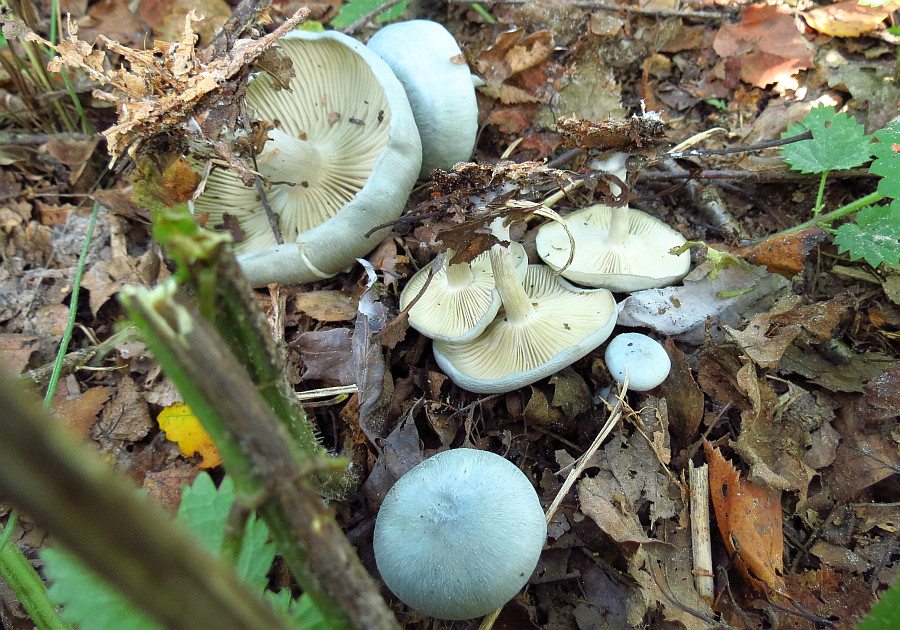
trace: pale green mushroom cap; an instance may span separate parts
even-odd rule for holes
[[[504,308],[482,334],[470,342],[454,343],[434,341],[433,348],[438,365],[459,387],[477,393],[493,393],[508,392],[553,374],[583,357],[603,343],[610,336],[616,321],[616,303],[611,293],[603,289],[579,289],[553,276],[550,268],[543,265],[530,265],[525,278],[521,303],[511,305],[503,291]]]
[[[404,208],[421,163],[421,144],[404,90],[385,62],[355,39],[334,31],[319,33],[295,31],[279,41],[279,54],[291,58],[295,75],[290,81],[290,89],[277,89],[274,77],[262,72],[249,83],[246,101],[254,116],[276,126],[258,160],[260,174],[267,180],[266,197],[279,222],[284,244],[278,246],[255,188],[244,186],[232,171],[214,166],[203,194],[194,203],[195,213],[208,215],[208,227],[222,226],[226,214],[234,217],[245,236],[236,246],[242,268],[253,285],[309,282],[333,276],[373,249],[384,235],[384,230],[365,239],[366,231],[397,218]]]
[[[425,292],[413,306],[409,313],[409,322],[416,330],[433,339],[445,341],[468,341],[478,336],[495,317],[501,305],[500,297],[496,289],[489,253],[485,251],[470,263],[448,265],[446,261],[452,258],[453,252],[449,251],[442,269],[435,273]],[[425,266],[409,280],[401,295],[400,306],[404,310],[424,287],[430,272],[430,266]],[[513,242],[510,246],[514,265],[520,278],[524,278],[528,264],[526,253],[520,244]]]
[[[690,266],[690,253],[686,251],[677,255],[669,253],[671,249],[685,244],[686,238],[657,219],[645,213],[628,207],[614,208],[599,204],[575,212],[565,217],[565,221],[575,241],[575,252],[571,264],[560,273],[566,278],[585,286],[605,288],[617,292],[627,292],[667,286],[679,280],[687,274]],[[536,237],[536,249],[541,259],[555,270],[561,269],[569,258],[570,250],[569,238],[561,224],[553,222],[540,227]]]

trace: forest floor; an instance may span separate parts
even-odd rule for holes
[[[674,367],[666,383],[648,393],[629,392],[622,421],[591,460],[551,523],[547,545],[529,585],[500,615],[495,628],[710,628],[720,622],[736,628],[853,628],[900,570],[900,267],[850,260],[821,226],[780,234],[811,219],[821,177],[790,170],[777,148],[663,159],[667,149],[712,128],[691,149],[733,148],[773,141],[821,104],[849,114],[871,134],[899,115],[900,89],[894,81],[899,38],[888,30],[893,4],[878,8],[797,1],[750,4],[709,0],[616,4],[537,1],[488,5],[489,17],[463,3],[422,5],[404,15],[438,20],[453,32],[486,85],[479,90],[480,133],[473,162],[554,160],[572,148],[555,126],[560,115],[602,124],[655,110],[664,120],[663,135],[632,149],[647,161],[628,175],[630,202],[694,240],[692,272],[666,295],[673,313],[648,297],[617,295],[629,318],[620,329],[648,332],[664,342]],[[71,351],[93,349],[92,359],[60,381],[53,406],[62,421],[94,442],[99,452],[172,511],[177,507],[181,486],[212,465],[208,455],[185,456],[157,425],[158,415],[182,400],[137,339],[109,341],[125,317],[115,295],[127,284],[155,285],[171,269],[150,236],[149,216],[132,202],[128,167],[108,170],[105,140],[85,133],[61,83],[42,96],[35,84],[16,82],[6,63],[0,75],[0,232],[4,251],[0,279],[0,352],[8,371],[29,372],[42,384],[68,321],[71,289],[95,200],[102,206],[88,252]],[[465,446],[494,451],[516,463],[532,480],[545,507],[553,501],[575,459],[588,449],[610,412],[603,402],[613,382],[598,349],[552,377],[509,393],[481,396],[459,389],[439,370],[427,339],[396,319],[404,281],[443,249],[433,224],[421,222],[400,226],[369,257],[384,288],[379,298],[392,334],[381,336],[385,370],[380,416],[361,418],[356,394],[320,400],[307,406],[327,445],[351,457],[366,480],[358,494],[336,505],[339,520],[374,574],[371,536],[378,498],[409,467],[440,449]],[[298,391],[356,383],[351,337],[367,274],[359,267],[325,282],[258,291],[260,304],[278,328]],[[90,42],[99,34],[137,49],[154,40],[180,40],[188,3],[177,0],[143,3],[135,13],[127,0],[61,2],[80,26],[78,38]],[[710,465],[714,601],[701,598],[692,573],[688,470],[705,462]],[[824,190],[824,213],[875,191],[879,179],[859,168],[831,173]],[[97,85],[85,73],[70,74],[93,130],[103,131],[116,121],[112,104],[90,97]],[[198,0],[189,6],[208,17],[193,26],[204,43],[232,11],[224,0]],[[31,555],[48,543],[45,533],[22,516],[13,539]],[[467,628],[472,623],[431,621],[391,600],[402,624],[414,628]],[[603,198],[601,185],[574,191],[553,208],[562,214]],[[33,627],[5,588],[0,600],[10,630]],[[409,211],[444,192],[441,181],[422,182],[413,190]],[[512,228],[535,263],[535,220]],[[273,29],[302,4],[277,1],[269,13]],[[327,25],[340,3],[310,3],[311,17]],[[552,164],[573,173],[585,172],[585,151]],[[45,34],[50,2],[38,2],[32,22]],[[369,22],[352,34],[363,40],[379,27]]]

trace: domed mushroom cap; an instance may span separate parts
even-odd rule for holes
[[[669,253],[670,249],[684,245],[686,238],[657,219],[645,213],[628,207],[614,208],[599,204],[572,213],[564,218],[576,243],[573,261],[562,273],[565,278],[586,286],[601,287],[618,292],[628,292],[671,285],[686,275],[690,266],[690,253],[684,252],[676,256]],[[546,224],[539,229],[536,238],[537,251],[542,260],[554,269],[561,269],[568,259],[570,251],[569,239],[562,225],[554,222]]]
[[[471,262],[445,266],[435,273],[425,292],[409,311],[409,324],[429,338],[445,341],[468,341],[479,335],[495,317],[502,303],[495,284],[489,255],[486,251]],[[430,267],[424,267],[411,277],[401,294],[400,308],[404,310],[423,288],[430,272]],[[521,279],[525,276],[528,262],[524,247],[514,242],[509,245],[513,256],[513,263]],[[452,258],[453,252],[447,252],[446,259]]]
[[[671,368],[671,361],[663,346],[649,336],[638,333],[623,333],[613,338],[606,348],[604,357],[607,367],[615,380],[622,385],[627,372],[630,390],[647,391],[661,384],[667,377]]]
[[[605,341],[613,330],[617,317],[615,300],[610,292],[604,289],[579,289],[553,276],[550,268],[543,265],[530,265],[525,278],[522,305],[525,313],[519,312],[519,305],[510,304],[505,294],[501,292],[504,308],[482,334],[468,342],[457,343],[434,341],[433,350],[437,363],[452,381],[464,389],[477,393],[491,393],[508,392],[556,373],[586,355]]]
[[[439,23],[427,20],[413,20],[389,24],[371,37],[367,45],[388,63],[405,88],[417,123],[423,146],[423,159],[420,174],[423,178],[436,168],[447,170],[458,162],[466,161],[471,157],[477,136],[478,114],[474,83],[464,56],[453,36]]]
[[[377,517],[374,535],[374,548],[377,567],[388,588],[410,607],[431,616],[444,619],[467,619],[486,615],[512,599],[528,580],[535,567],[546,537],[546,526],[542,509],[536,493],[528,479],[514,464],[491,452],[468,449],[457,449],[440,453],[419,464],[398,480],[386,496]]]
[[[334,31],[319,33],[294,31],[279,41],[278,54],[291,59],[295,76],[289,82],[290,89],[279,88],[271,75],[262,72],[249,83],[246,103],[255,116],[276,126],[257,160],[270,207],[278,217],[284,245],[277,245],[256,189],[244,186],[231,170],[215,167],[210,174],[204,193],[194,203],[194,212],[208,215],[209,227],[224,225],[229,215],[245,236],[236,246],[241,265],[254,287],[274,282],[291,283],[309,282],[333,276],[376,247],[384,231],[365,239],[363,235],[375,226],[395,219],[402,212],[420,167],[421,145],[404,89],[385,62],[355,39]]]

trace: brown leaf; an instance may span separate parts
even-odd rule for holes
[[[741,477],[735,467],[723,457],[720,451],[704,440],[704,448],[709,466],[710,489],[717,522],[728,552],[736,554],[737,565],[751,584],[760,589],[759,581],[777,591],[784,591],[783,564],[784,542],[782,528],[782,511],[779,491],[760,487]]]
[[[0,333],[0,368],[10,377],[18,376],[28,365],[32,355],[39,350],[39,338],[16,333]]]
[[[793,75],[801,70],[813,67],[814,62],[812,53],[806,40],[798,30],[790,8],[782,5],[751,5],[742,12],[741,19],[737,24],[724,23],[714,39],[714,52],[738,66],[741,80],[763,88],[772,83],[787,84],[791,82]]]
[[[749,248],[735,251],[736,255],[741,256],[757,265],[765,267],[772,273],[777,273],[790,279],[803,271],[805,261],[818,245],[828,237],[828,233],[824,229],[815,227],[797,232],[772,236]]]
[[[356,316],[358,304],[358,298],[346,294],[340,291],[327,290],[298,293],[294,299],[297,308],[318,321],[327,322],[350,321]]]
[[[133,442],[143,439],[155,425],[150,415],[147,403],[131,377],[126,375],[122,377],[116,392],[115,399],[107,403],[103,409],[100,420],[93,426],[92,437],[98,440],[108,439],[118,441]]]
[[[758,365],[763,368],[775,368],[787,348],[801,332],[800,324],[793,324],[776,327],[769,322],[771,318],[788,310],[800,299],[796,296],[786,296],[775,305],[770,312],[754,315],[741,332],[725,324],[721,326],[738,344],[746,355]]]
[[[176,514],[181,501],[183,486],[192,485],[200,471],[198,467],[186,465],[182,462],[177,466],[157,471],[148,471],[144,477],[143,488],[154,501],[162,506],[172,515]]]
[[[304,368],[301,380],[323,380],[326,384],[346,385],[355,384],[355,373],[352,362],[351,339],[351,331],[345,327],[321,331],[311,331],[300,334],[290,345],[300,353]]]
[[[103,406],[113,393],[113,387],[99,386],[90,388],[76,397],[54,403],[54,410],[61,419],[62,423],[74,431],[80,436],[85,437],[89,436],[91,429],[95,423]]]
[[[816,8],[802,13],[805,20],[813,28],[825,34],[837,37],[856,37],[880,27],[889,16],[900,7],[900,2],[891,2],[877,7],[860,4],[857,0],[846,0],[830,5]]]
[[[658,392],[661,398],[666,399],[668,405],[670,424],[673,435],[683,444],[688,444],[696,438],[704,414],[704,397],[696,381],[693,376],[685,354],[677,348],[672,340],[667,338],[663,344],[670,358],[672,366],[669,376],[659,387]]]

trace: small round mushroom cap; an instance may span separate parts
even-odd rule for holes
[[[374,535],[374,550],[377,567],[388,588],[408,606],[433,617],[444,619],[469,619],[485,615],[504,605],[525,585],[537,564],[547,533],[543,512],[535,490],[525,475],[514,464],[491,452],[463,448],[439,453],[416,466],[398,480],[386,496],[377,517]]]
[[[576,245],[572,263],[560,273],[567,279],[586,286],[601,287],[617,292],[627,292],[667,286],[679,280],[687,274],[690,266],[690,253],[686,251],[676,256],[669,253],[672,248],[684,245],[686,241],[682,235],[657,219],[645,213],[628,207],[616,208],[599,204],[569,214],[565,219]],[[569,238],[561,224],[552,221],[539,228],[536,238],[537,253],[543,261],[556,270],[562,269],[569,257],[570,251]]]
[[[615,380],[619,383],[623,383],[627,372],[629,383],[629,389],[637,391],[648,391],[660,385],[667,377],[671,368],[671,361],[663,346],[649,336],[638,333],[623,333],[613,338],[607,346],[604,357],[607,367]]]
[[[413,306],[409,313],[409,324],[421,333],[433,339],[458,342],[471,340],[481,334],[496,315],[501,305],[501,301],[495,285],[489,254],[485,252],[469,263],[448,265],[446,261],[443,268],[435,273],[425,292]],[[419,294],[428,278],[431,266],[425,266],[410,278],[400,297],[400,308],[404,309]],[[521,280],[525,277],[528,262],[524,248],[513,241],[510,245],[514,264]],[[450,251],[445,255],[447,261],[452,258],[454,252]]]
[[[426,177],[433,169],[449,170],[455,163],[467,161],[471,157],[477,136],[478,110],[473,79],[463,54],[451,33],[439,23],[427,20],[412,20],[387,25],[371,37],[367,45],[388,63],[405,87],[422,140],[423,156],[420,177]]]
[[[243,270],[254,287],[276,282],[285,284],[309,282],[333,276],[378,245],[386,230],[365,238],[366,231],[399,217],[415,182],[421,162],[421,143],[403,87],[383,60],[355,39],[335,31],[319,33],[294,31],[279,40],[278,54],[291,60],[294,73],[287,89],[278,89],[275,78],[266,72],[256,75],[248,86],[246,103],[256,117],[274,124],[267,143],[257,160],[270,207],[277,216],[284,243],[278,246],[256,188],[244,186],[231,170],[214,166],[203,193],[194,203],[194,213],[206,215],[208,227],[223,226],[243,237],[235,246]]]
[[[612,294],[604,289],[579,289],[552,275],[552,269],[543,265],[530,265],[523,285],[511,286],[518,278],[506,282],[496,268],[496,246],[491,251],[503,309],[481,335],[468,342],[457,343],[434,341],[433,350],[437,363],[452,381],[464,389],[477,393],[498,393],[511,391],[557,372],[591,352],[608,338],[616,322],[616,305]]]

